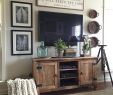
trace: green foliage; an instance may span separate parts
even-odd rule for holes
[[[89,39],[88,35],[84,35],[84,43],[83,48],[83,52],[86,53],[91,50],[90,41],[90,37]]]
[[[83,45],[83,51],[86,52],[90,50],[90,47],[88,43],[87,43]]]
[[[57,50],[60,51],[64,50],[67,46],[65,42],[61,39],[57,39],[59,40],[55,41],[54,45]]]

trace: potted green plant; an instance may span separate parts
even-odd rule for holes
[[[59,40],[55,41],[54,45],[57,50],[58,56],[58,57],[62,57],[63,55],[64,50],[68,47],[67,46],[65,42],[61,39],[57,39]]]

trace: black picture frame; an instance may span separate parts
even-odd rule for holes
[[[11,1],[11,26],[14,27],[25,27],[32,28],[32,18],[33,20],[32,15],[32,3],[21,2],[15,1]]]
[[[11,55],[32,55],[33,51],[33,47],[32,42],[33,44],[32,39],[32,31],[28,30],[11,30]]]

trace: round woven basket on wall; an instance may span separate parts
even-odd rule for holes
[[[90,9],[88,13],[88,16],[91,18],[95,18],[99,16],[99,14],[96,10],[92,9]]]
[[[100,39],[99,41],[97,37],[90,37],[91,43],[91,48],[96,47],[100,44]]]
[[[100,24],[96,21],[92,21],[88,23],[88,27],[86,28],[88,28],[88,32],[92,34],[95,34],[99,32],[100,29],[101,31],[102,27],[103,26],[99,25]]]

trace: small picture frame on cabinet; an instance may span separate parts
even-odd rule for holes
[[[32,55],[33,51],[32,53],[33,49],[33,48],[32,45],[33,47],[32,42],[32,31],[26,30],[11,30],[11,55]]]
[[[32,3],[20,2],[15,1],[11,1],[11,26],[14,27],[25,27],[32,28]]]

